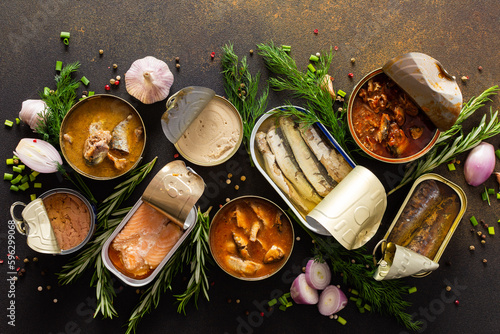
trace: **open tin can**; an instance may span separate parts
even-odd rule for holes
[[[275,274],[285,265],[291,254],[295,241],[293,225],[285,212],[274,203],[267,199],[256,196],[243,196],[234,199],[224,205],[215,215],[210,226],[209,235],[209,246],[212,255],[219,267],[228,274],[238,279],[248,281],[256,281],[265,279]]]
[[[441,63],[429,56],[421,53],[408,53],[390,60],[381,68],[374,70],[359,81],[349,99],[347,114],[349,129],[353,138],[360,148],[370,156],[380,161],[391,163],[406,163],[419,158],[428,152],[435,144],[441,131],[446,131],[455,123],[461,110],[462,100],[462,94],[454,78],[446,72]]]
[[[287,144],[285,138],[280,140],[283,146],[303,147],[307,160],[320,162],[319,173],[324,174],[323,168],[327,170],[328,175],[335,181],[328,193],[318,198],[314,192],[309,198],[298,192],[300,188],[288,180],[303,172],[299,165],[296,173],[286,176],[278,157],[279,153],[271,148],[270,140],[275,140],[269,136],[280,136],[276,115],[281,110],[288,107],[278,107],[266,113],[257,121],[251,134],[250,147],[252,159],[256,167],[278,193],[302,223],[313,232],[324,235],[333,235],[346,249],[356,249],[365,244],[376,232],[380,224],[387,205],[387,201],[384,187],[377,177],[366,168],[361,166],[356,166],[352,160],[344,151],[322,124],[316,123],[306,130],[315,131],[313,143],[305,138],[311,136],[305,131],[301,134],[309,147],[305,147],[299,138],[292,144]],[[290,160],[286,163],[293,164],[294,153],[288,151],[281,155]],[[305,205],[300,202],[304,198],[308,199],[313,205]],[[321,154],[316,154],[313,145],[321,147]],[[308,112],[300,107],[292,107],[302,112]],[[332,175],[337,171],[343,171],[338,176]],[[266,149],[266,142],[270,146]],[[326,159],[327,155],[333,159]],[[282,126],[281,119],[278,125]]]
[[[236,152],[241,144],[243,137],[243,125],[241,117],[236,108],[226,99],[215,94],[213,90],[203,87],[190,86],[182,89],[170,97],[167,102],[167,109],[160,120],[165,135],[183,157],[192,163],[203,166],[213,166],[218,165],[230,159]]]
[[[427,275],[433,270],[437,269],[439,260],[453,235],[467,208],[467,199],[463,190],[457,185],[437,174],[431,173],[421,176],[416,180],[381,243],[384,263],[378,268],[375,279],[392,279],[406,276],[423,277]]]
[[[44,193],[38,198],[28,204],[21,202],[16,202],[11,205],[10,212],[19,233],[27,236],[27,243],[30,248],[40,253],[65,255],[73,253],[79,250],[89,241],[93,234],[95,229],[95,215],[91,205],[83,195],[71,189],[61,188],[56,188]],[[22,218],[16,217],[15,212],[17,206],[25,207],[22,211]]]
[[[197,221],[197,212],[195,204],[202,194],[205,186],[202,178],[185,165],[183,161],[176,160],[165,165],[155,176],[148,186],[143,194],[105,243],[102,250],[102,259],[107,268],[126,284],[136,287],[146,285],[152,281],[193,229]]]

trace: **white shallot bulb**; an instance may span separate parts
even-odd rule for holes
[[[151,104],[165,99],[168,95],[174,80],[174,76],[166,63],[152,56],[147,56],[147,57],[134,61],[125,75],[125,81],[127,92],[140,101],[145,104]]]
[[[58,165],[62,165],[62,158],[56,149],[49,143],[39,139],[27,138],[23,138],[18,144],[14,152],[13,152],[27,167],[40,173],[52,173],[58,171]]]
[[[41,119],[45,112],[47,107],[45,102],[43,100],[27,99],[29,100],[23,101],[21,110],[19,113],[19,117],[24,123],[28,124],[33,131],[35,131],[38,123]]]

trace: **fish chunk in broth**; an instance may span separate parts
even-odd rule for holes
[[[95,122],[90,124],[89,129],[89,135],[84,144],[83,155],[85,162],[89,165],[96,165],[102,162],[107,155],[109,150],[109,143],[112,137],[109,131],[102,129],[102,122]]]

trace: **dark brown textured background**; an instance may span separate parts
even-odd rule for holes
[[[423,52],[439,60],[453,76],[470,76],[466,84],[459,82],[465,100],[478,95],[485,89],[499,83],[500,35],[500,8],[496,0],[468,1],[451,0],[395,1],[205,1],[98,1],[41,0],[33,1],[0,2],[0,112],[3,119],[15,120],[24,100],[37,97],[44,86],[53,87],[55,60],[82,62],[78,76],[85,75],[91,82],[87,90],[104,93],[104,86],[112,76],[124,74],[134,60],[150,55],[166,61],[176,77],[171,92],[192,85],[206,86],[224,96],[220,64],[221,46],[231,41],[238,55],[247,55],[252,72],[262,71],[264,80],[269,76],[259,55],[248,56],[250,48],[256,50],[256,44],[272,40],[277,44],[289,44],[299,67],[306,69],[309,55],[338,46],[330,74],[335,77],[335,88],[349,92],[360,78],[392,57],[411,51]],[[464,187],[469,203],[467,211],[440,262],[441,268],[424,279],[406,279],[405,284],[418,287],[418,292],[407,297],[412,304],[408,311],[424,322],[423,333],[496,333],[500,324],[498,318],[500,233],[498,201],[489,206],[480,200],[481,187],[474,188],[465,184],[462,163],[454,173],[442,167],[435,171]],[[296,226],[296,234],[300,236],[290,260],[280,273],[262,282],[241,282],[230,277],[214,266],[210,271],[210,302],[201,299],[197,309],[190,303],[186,316],[177,314],[170,291],[163,296],[159,306],[140,323],[139,333],[302,333],[306,332],[329,333],[401,333],[405,330],[392,318],[375,314],[359,314],[352,302],[339,314],[349,322],[345,326],[320,315],[314,306],[294,306],[285,312],[276,310],[261,317],[259,309],[273,294],[288,290],[291,280],[310,253],[310,239]],[[139,298],[134,288],[125,287],[118,281],[114,282],[118,293],[115,304],[120,316],[112,320],[93,319],[94,289],[89,287],[90,273],[86,273],[75,285],[58,287],[55,274],[70,257],[38,255],[26,246],[24,237],[16,235],[16,248],[19,267],[26,267],[27,273],[16,285],[16,328],[7,325],[7,266],[0,263],[0,333],[119,333]],[[283,206],[282,202],[256,169],[252,168],[244,151],[240,150],[230,163],[210,168],[191,166],[203,176],[209,188],[201,202],[205,209],[210,204],[216,208],[228,197],[250,194],[266,196]],[[151,175],[136,191],[129,202],[135,202],[154,173],[174,158],[175,150],[162,133],[159,120],[165,108],[163,101],[146,107],[129,96],[123,83],[110,92],[130,101],[144,118],[148,134],[145,162],[158,155],[158,161]],[[28,194],[8,192],[8,183],[1,185],[0,259],[6,260],[7,225],[9,205],[16,200],[28,201]],[[403,168],[356,157],[357,161],[377,174],[388,190],[395,185]],[[8,157],[21,138],[34,136],[26,125],[1,128],[1,157]],[[469,218],[472,214],[496,227],[497,236],[489,237],[484,247],[470,230]],[[390,196],[388,209],[375,240],[384,235],[406,194],[407,187]],[[218,180],[228,172],[248,178],[238,191]],[[116,182],[91,182],[90,185],[100,199],[106,197]],[[41,176],[45,190],[60,186],[70,186],[54,175]],[[283,104],[290,99],[289,94],[272,92],[270,96],[269,108]],[[499,97],[463,125],[469,130],[490,107],[499,108]],[[61,31],[71,32],[70,46],[65,47],[58,36]],[[185,284],[181,275],[174,284],[174,293],[182,292]],[[38,256],[40,262],[24,264],[22,258]],[[491,177],[485,185],[498,188],[496,181]],[[175,56],[180,58],[180,71],[175,70]],[[498,148],[500,138],[487,140]],[[452,293],[445,293],[445,286],[452,284]],[[333,277],[334,284],[341,284],[341,277]],[[477,251],[470,253],[468,245],[475,245]],[[113,62],[118,64],[117,72],[111,69]],[[354,73],[354,80],[347,77],[348,72]],[[215,52],[215,59],[211,61],[210,52]],[[453,302],[457,297],[460,302],[458,307]],[[367,244],[370,251],[375,242]],[[354,66],[349,60],[356,57]]]

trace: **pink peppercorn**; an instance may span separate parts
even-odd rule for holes
[[[110,85],[106,84],[105,86],[105,90],[108,91],[111,89]]]

